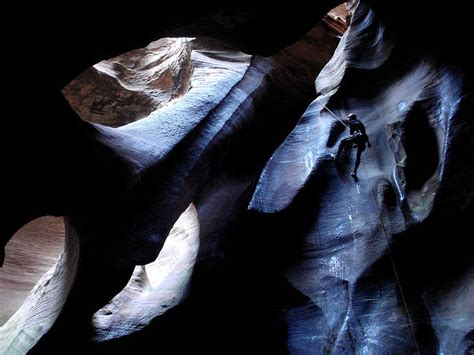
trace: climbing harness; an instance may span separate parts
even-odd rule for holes
[[[404,293],[402,288],[400,279],[396,267],[391,249],[389,240],[385,226],[383,222],[381,214],[379,209],[377,203],[376,197],[373,188],[371,192],[375,209],[376,209],[385,239],[387,246],[389,257],[391,264],[400,293],[410,326],[410,327],[415,344],[418,354],[421,354],[417,339],[416,339],[414,323],[410,314]],[[340,122],[347,128],[349,128],[347,124],[346,124],[331,111],[326,105],[322,104],[325,109]],[[364,164],[364,169],[367,179],[369,178],[368,172]]]

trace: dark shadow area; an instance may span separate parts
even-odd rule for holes
[[[331,126],[329,136],[326,145],[329,148],[334,146],[338,141],[341,135],[345,130],[346,128],[342,123],[338,121],[334,121]]]
[[[201,227],[201,244],[188,301],[170,310],[139,332],[121,339],[95,345],[88,340],[92,334],[91,315],[117,293],[127,283],[131,270],[114,270],[104,257],[124,238],[131,215],[140,219],[145,212],[142,205],[151,204],[163,186],[172,186],[176,176],[182,175],[190,161],[189,156],[219,113],[212,115],[183,140],[164,162],[142,178],[143,187],[134,193],[125,210],[109,210],[105,216],[96,215],[97,220],[79,220],[82,228],[89,226],[102,239],[82,241],[94,244],[94,250],[82,256],[84,273],[78,281],[69,303],[52,331],[44,337],[31,353],[44,353],[52,350],[61,351],[71,348],[71,343],[79,351],[107,352],[168,351],[188,352],[193,351],[249,351],[287,353],[287,330],[280,313],[284,305],[306,303],[306,299],[281,278],[280,270],[297,246],[305,233],[298,228],[305,229],[311,221],[311,217],[295,227],[290,221],[296,217],[305,218],[296,208],[287,217],[254,215],[246,210],[261,170],[273,152],[293,128],[311,100],[311,83],[292,94],[276,82],[267,79],[267,90],[272,93],[272,99],[258,103],[254,112],[243,120],[238,114],[225,124],[197,161],[192,181],[184,181],[190,185],[188,195],[195,195]],[[228,193],[233,190],[235,181],[241,182],[243,187],[232,196],[232,201],[228,201]],[[317,207],[317,197],[311,191],[312,199],[300,202]],[[313,209],[304,209],[312,214]],[[206,200],[217,193],[216,197]]]
[[[449,293],[450,287],[457,278],[465,275],[474,267],[469,245],[471,244],[466,237],[465,231],[469,226],[469,216],[474,212],[472,206],[456,216],[447,216],[442,213],[435,213],[421,224],[392,237],[391,248],[393,260],[398,273],[401,285],[415,329],[415,335],[422,354],[437,352],[438,342],[424,299],[426,290],[444,292]],[[388,252],[381,258],[366,271],[366,275],[357,281],[357,288],[362,297],[367,297],[367,291],[377,284],[383,284],[388,281],[395,283],[395,278],[390,260],[390,256]],[[401,303],[400,291],[396,285],[398,295]],[[399,306],[403,309],[403,302]]]
[[[463,351],[465,350],[467,354],[473,353],[474,351],[474,330],[472,330],[464,339],[464,343],[466,343],[461,345],[463,345],[459,350],[459,351]]]
[[[247,266],[226,264],[224,269],[199,275],[194,281],[191,293],[188,301],[170,310],[164,315],[156,319],[144,329],[125,338],[98,344],[92,344],[84,349],[88,351],[103,353],[132,353],[152,350],[158,352],[223,352],[258,352],[286,354],[286,326],[280,318],[279,310],[284,305],[297,305],[305,302],[306,298],[281,279],[273,277],[253,268],[257,265],[248,262]]]
[[[30,90],[39,95],[30,101],[19,95],[9,104],[19,119],[5,130],[16,142],[1,150],[10,152],[4,164],[9,170],[1,184],[10,212],[0,233],[2,243],[30,217],[46,213],[72,215],[74,220],[84,222],[84,215],[91,217],[89,223],[78,223],[102,240],[80,240],[95,247],[80,255],[81,271],[67,304],[51,332],[44,337],[31,353],[86,351],[99,353],[176,352],[257,352],[288,353],[288,327],[282,310],[294,307],[308,308],[310,313],[306,327],[322,315],[320,309],[282,278],[281,271],[300,259],[304,240],[319,217],[321,199],[328,190],[329,179],[337,174],[344,183],[354,183],[333,161],[322,161],[288,209],[278,214],[265,215],[247,211],[247,207],[264,164],[294,126],[311,99],[309,95],[301,98],[288,87],[275,90],[274,101],[262,105],[247,122],[241,122],[237,119],[226,124],[193,167],[189,154],[205,133],[209,123],[205,121],[180,144],[167,160],[144,176],[144,184],[125,201],[120,189],[130,181],[128,163],[97,141],[95,128],[85,126],[61,100],[49,94],[96,61],[143,45],[180,25],[180,34],[217,34],[243,50],[265,54],[271,53],[294,40],[326,10],[324,1],[308,8],[282,7],[272,11],[249,9],[203,7],[196,13],[189,7],[180,12],[182,4],[175,4],[170,16],[163,15],[163,21],[145,21],[139,16],[128,16],[144,25],[135,27],[132,21],[123,27],[124,9],[118,17],[109,12],[105,20],[88,8],[70,9],[78,17],[63,16],[51,32],[35,34],[50,40],[44,49],[41,43],[28,50],[49,55],[36,64],[41,75],[16,77],[21,70],[12,70],[13,94],[22,93],[25,81],[39,83]],[[191,285],[189,299],[155,320],[141,331],[125,338],[99,344],[91,343],[91,316],[125,286],[133,270],[130,260],[124,258],[124,264],[114,267],[112,255],[124,245],[129,232],[136,232],[135,225],[156,216],[145,213],[147,208],[166,205],[160,198],[181,188],[183,184],[190,189],[176,198],[176,210],[162,212],[178,214],[195,197],[203,225],[201,250]],[[441,204],[430,217],[420,225],[393,237],[393,257],[415,326],[415,334],[423,353],[437,352],[438,341],[423,299],[427,289],[442,290],[453,280],[472,270],[473,262],[468,233],[474,212],[469,199],[460,214],[454,214],[449,203]],[[428,52],[454,49],[454,53],[443,54],[453,61],[471,59],[464,38],[448,27],[460,48],[442,42],[428,31],[435,26],[439,30],[456,23],[450,17],[446,26],[436,26],[445,15],[432,19],[410,14],[406,27],[393,25],[390,30],[408,41],[383,67],[371,71],[359,70],[347,71],[344,83],[358,83],[340,88],[332,102],[343,103],[346,97],[372,98],[390,81],[410,69],[415,54],[405,57],[418,42]],[[433,175],[439,163],[436,137],[421,106],[415,106],[406,121],[407,189],[418,190]],[[357,282],[355,296],[364,297],[380,294],[376,285],[395,282],[387,251]],[[233,207],[232,213],[203,208],[205,195],[234,178],[248,185],[241,194],[219,197]],[[392,15],[403,25],[403,11],[389,12],[394,3],[377,4],[386,17]],[[67,41],[47,34],[59,32],[58,28],[74,29]],[[473,139],[469,136],[462,139],[457,154],[469,162],[471,150],[463,149],[462,143]],[[380,189],[384,200],[393,205],[397,197],[392,191]],[[218,229],[212,225],[211,213],[228,218]],[[473,349],[474,337],[471,331],[464,340],[468,351]],[[16,67],[20,69],[30,67],[31,56],[23,59]],[[356,310],[362,315],[370,312],[370,304],[363,304]],[[327,145],[335,145],[338,127],[332,131]],[[21,54],[20,47],[26,46],[22,38],[11,51]],[[225,25],[247,19],[257,20],[234,27]],[[398,5],[404,11],[411,6],[407,0]],[[286,101],[295,103],[282,110],[279,103]],[[175,186],[174,178],[180,174],[184,176]],[[217,257],[207,261],[207,252]],[[406,347],[390,351],[407,352]],[[426,34],[432,41],[422,42]],[[101,203],[92,203],[98,195]],[[44,23],[48,19],[37,16]]]
[[[438,144],[435,132],[431,126],[426,112],[423,108],[421,103],[417,102],[409,112],[403,125],[404,135],[403,144],[407,155],[406,162],[405,171],[406,186],[407,190],[417,190],[422,188],[424,184],[436,171],[439,165]]]

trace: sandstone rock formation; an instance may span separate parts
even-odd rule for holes
[[[147,83],[137,94],[132,87],[120,83],[152,82],[164,72],[160,61],[154,62],[139,78],[133,70],[117,75],[109,70],[104,81],[91,81],[90,77],[96,75],[93,68],[81,75],[63,91],[78,113],[84,113],[85,118],[98,123],[123,126],[115,130],[102,126],[93,126],[102,141],[111,146],[115,153],[131,167],[131,179],[125,181],[126,190],[122,199],[96,215],[67,217],[70,234],[80,241],[80,259],[69,277],[75,280],[72,289],[62,290],[62,296],[54,302],[43,302],[34,289],[20,310],[2,329],[5,349],[28,350],[49,330],[37,345],[37,349],[64,349],[65,344],[81,347],[104,347],[103,342],[133,334],[180,301],[189,281],[177,277],[181,265],[193,265],[191,254],[179,262],[157,286],[150,286],[147,276],[150,272],[134,265],[159,264],[158,270],[167,270],[162,260],[167,249],[164,243],[176,218],[184,211],[186,202],[198,199],[197,206],[206,236],[199,250],[201,264],[215,263],[222,265],[222,247],[225,239],[218,235],[219,227],[227,231],[238,209],[244,208],[241,195],[249,192],[267,155],[286,134],[314,94],[312,79],[329,59],[338,41],[336,34],[323,25],[318,25],[299,41],[268,58],[244,54],[219,41],[208,39],[164,39],[152,44],[144,51],[135,51],[96,66],[101,69],[113,62],[126,62],[142,53],[138,58],[139,64],[163,55],[162,43],[178,47],[175,72],[188,72],[187,83],[180,83],[186,90],[172,101],[158,107],[155,102],[148,102],[142,109],[152,112],[142,119],[140,111],[120,110],[117,87],[122,87],[123,96],[149,94]],[[33,332],[24,340],[25,315],[39,304],[42,308],[50,309],[54,326],[49,322]],[[95,106],[109,107],[110,115],[90,115]],[[97,95],[91,100],[83,99],[82,87],[87,92],[102,92],[110,95]],[[253,154],[252,159],[240,161],[243,149]],[[54,271],[52,276],[40,281],[40,286],[57,275]],[[269,134],[265,144],[261,144],[261,134]],[[122,111],[128,111],[125,119],[115,114]],[[278,122],[271,131],[266,128],[268,124]],[[72,334],[65,330],[72,327],[78,330]],[[64,309],[56,321],[58,307]],[[216,209],[226,215],[219,219]],[[60,286],[52,285],[51,295]],[[275,99],[279,101],[279,105],[269,105]],[[66,252],[75,260],[76,253]],[[173,243],[173,229],[168,242]],[[203,194],[202,189],[216,191]],[[174,185],[170,190],[160,188]],[[95,319],[91,329],[90,319]]]
[[[62,218],[49,216],[32,221],[19,230],[7,245],[6,250],[6,259],[4,265],[0,270],[0,293],[2,297],[0,299],[0,324],[3,325],[15,312],[21,305],[28,294],[45,272],[47,272],[55,263],[64,247],[64,225]]]
[[[113,59],[103,61],[95,65],[81,74],[64,88],[63,92],[70,104],[84,120],[101,123],[110,126],[117,127],[138,119],[144,118],[154,111],[187,92],[189,88],[191,72],[190,47],[185,38],[165,38],[152,43],[145,48],[132,51]]]
[[[180,217],[171,231],[157,259],[153,262],[144,266],[137,266],[126,287],[119,293],[105,306],[96,312],[93,317],[95,333],[94,341],[104,341],[125,336],[138,331],[146,326],[155,318],[163,314],[169,309],[182,302],[186,295],[200,245],[198,212],[192,203]]]
[[[440,230],[447,220],[457,221],[457,214],[466,214],[473,195],[472,182],[472,164],[465,164],[450,173],[449,163],[459,126],[464,119],[462,111],[462,77],[456,68],[407,52],[403,52],[404,62],[395,60],[402,49],[395,39],[387,37],[384,26],[370,8],[362,3],[357,10],[350,29],[343,39],[334,56],[316,80],[316,87],[320,95],[308,108],[293,131],[274,153],[264,169],[249,208],[266,213],[282,213],[280,219],[308,225],[303,233],[298,258],[284,273],[289,282],[308,299],[303,305],[287,310],[290,349],[297,353],[323,353],[329,349],[338,352],[438,352],[443,353],[469,351],[465,344],[474,328],[474,304],[468,295],[472,290],[472,269],[463,259],[452,263],[467,270],[460,274],[465,293],[458,291],[458,281],[450,280],[447,285],[433,285],[419,269],[436,268],[437,260],[433,253],[438,243],[444,244],[442,236],[432,235],[420,245],[426,244],[413,259],[406,256],[422,236],[418,229]],[[361,117],[376,148],[363,152],[363,165],[355,182],[349,176],[354,157],[347,153],[343,165],[334,164],[329,157],[344,130],[342,126],[330,113],[343,117],[354,111]],[[454,305],[444,312],[430,305],[441,301]],[[298,219],[302,208],[311,209],[309,220]],[[447,211],[446,199],[457,195],[460,200],[451,202]],[[364,80],[370,80],[370,87],[359,84]],[[457,177],[456,188],[452,184],[453,174]],[[466,243],[460,235],[459,243]]]
[[[47,213],[66,216],[66,250],[53,271],[42,279],[21,308],[1,330],[2,346],[10,352],[87,351],[107,352],[172,351],[265,351],[300,354],[339,353],[470,353],[474,345],[473,263],[467,231],[473,210],[474,182],[471,59],[457,35],[468,22],[447,18],[443,30],[429,26],[443,18],[444,8],[422,0],[422,12],[407,1],[381,3],[371,0],[358,4],[349,27],[337,46],[336,35],[321,24],[295,43],[295,35],[321,17],[326,1],[310,16],[300,11],[295,32],[274,29],[278,14],[231,9],[217,14],[205,7],[202,12],[181,17],[180,26],[162,25],[163,32],[184,35],[189,39],[160,39],[178,45],[173,62],[186,66],[185,70],[148,59],[160,56],[159,45],[104,63],[81,76],[65,90],[76,110],[92,121],[124,126],[113,128],[76,119],[65,106],[58,110],[68,118],[57,131],[63,134],[40,151],[53,152],[60,146],[71,155],[61,166],[49,155],[37,164],[45,170],[30,186],[23,175],[10,187],[27,186],[16,195],[5,194],[10,209],[0,235],[4,244],[18,227],[35,216]],[[373,147],[364,152],[358,180],[349,175],[354,156],[347,150],[340,165],[328,158],[346,132],[332,114],[342,117],[355,111],[366,125]],[[186,251],[172,263],[162,261],[169,253],[166,240]],[[186,73],[185,80],[177,85],[159,80],[161,73]],[[25,334],[29,318],[45,322]],[[152,269],[165,276],[161,282],[153,282]],[[80,90],[100,94],[90,101]],[[143,103],[144,107],[128,109],[129,101]],[[107,108],[107,114],[93,114],[94,107]],[[163,96],[166,104],[150,99],[154,94]],[[260,45],[267,56],[252,55]],[[78,190],[64,188],[64,181],[75,184]],[[439,41],[444,30],[451,41]],[[40,288],[53,290],[38,297]],[[20,172],[29,171],[16,162]]]

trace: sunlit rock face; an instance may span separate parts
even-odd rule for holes
[[[110,126],[117,127],[142,118],[185,93],[189,89],[192,70],[190,54],[192,49],[187,38],[165,38],[152,43],[145,48],[132,51],[115,58],[103,61],[95,65],[81,74],[64,88],[63,92],[70,104],[84,120]]]
[[[0,352],[7,354],[23,354],[28,352],[38,341],[56,322],[63,308],[76,277],[79,254],[79,242],[76,234],[68,228],[68,224],[63,224],[59,218],[48,220],[44,218],[33,223],[35,233],[42,232],[44,239],[36,238],[36,245],[31,249],[25,249],[19,257],[27,258],[36,255],[38,259],[45,259],[49,256],[51,268],[45,273],[41,277],[28,294],[24,296],[28,289],[24,289],[22,294],[18,295],[23,302],[19,308],[0,329]],[[64,248],[60,255],[56,258],[51,253],[60,246]],[[57,238],[66,234],[65,242],[60,244]],[[49,246],[52,250],[44,250],[44,246]],[[42,269],[33,270],[37,273]],[[49,232],[46,235],[45,230]]]
[[[394,4],[369,1],[358,6],[346,34],[340,40],[324,25],[314,27],[308,34],[282,50],[289,37],[271,36],[285,32],[284,21],[277,32],[230,10],[208,21],[199,16],[180,29],[187,39],[162,39],[146,48],[103,62],[81,76],[65,91],[76,112],[86,115],[83,119],[110,125],[91,124],[66,115],[63,119],[75,127],[57,147],[74,148],[75,155],[59,166],[46,158],[49,168],[36,172],[46,182],[63,168],[59,187],[48,185],[53,195],[35,195],[35,214],[51,210],[66,215],[66,253],[50,274],[45,275],[20,310],[7,323],[0,334],[11,351],[36,353],[77,351],[116,352],[266,352],[303,354],[336,353],[470,353],[473,347],[473,269],[468,234],[472,213],[474,169],[468,162],[474,151],[470,75],[459,51],[447,54],[437,51],[438,38],[412,36],[428,27],[428,18],[392,16]],[[338,164],[329,158],[347,132],[332,114],[342,118],[354,111],[365,124],[373,146],[364,152],[357,180],[350,177],[355,152],[348,148]],[[26,203],[0,236],[3,243],[9,239],[9,231],[29,218]],[[261,47],[280,49],[266,58],[248,53],[266,33],[270,40]],[[39,320],[36,309],[49,310],[42,327],[26,328],[27,319]],[[171,67],[156,59],[166,57],[157,43],[167,43],[176,50],[169,56]],[[221,40],[193,36],[203,31],[208,35],[221,26],[226,29],[214,35]],[[185,81],[171,83],[166,76],[184,74]],[[316,18],[300,14],[303,27]],[[38,297],[38,290],[49,288],[45,298]],[[103,107],[102,113],[94,112],[94,107]],[[97,94],[93,101],[85,92]]]
[[[130,335],[146,327],[152,320],[183,301],[187,292],[199,249],[199,225],[198,214],[195,206],[191,204],[175,223],[157,259],[153,262],[147,265],[135,267],[134,272],[125,288],[119,293],[105,306],[96,312],[93,317],[95,333],[94,340],[100,342]]]
[[[207,275],[225,267],[224,251],[239,215],[247,209],[245,198],[251,191],[261,168],[270,153],[290,130],[314,95],[314,78],[330,58],[339,40],[337,34],[323,24],[315,27],[300,40],[268,58],[245,54],[223,42],[208,38],[163,39],[153,43],[143,50],[137,50],[98,64],[81,75],[63,91],[76,111],[95,123],[121,127],[111,128],[100,125],[94,126],[99,141],[112,149],[113,155],[126,162],[131,178],[126,180],[124,194],[105,208],[89,214],[72,215],[66,218],[68,238],[76,241],[79,252],[57,265],[72,265],[65,288],[53,287],[49,295],[58,302],[45,304],[33,290],[30,298],[2,330],[8,349],[40,351],[62,350],[73,346],[85,350],[105,350],[132,346],[137,338],[145,335],[177,308],[194,289],[191,282],[197,274]],[[21,331],[27,315],[36,307],[51,310],[52,317],[40,328],[35,328],[26,340]],[[38,285],[64,283],[54,271],[51,280],[49,276]],[[130,111],[127,107],[137,97],[154,97],[152,101],[136,101]],[[93,107],[104,107],[104,114],[95,114]],[[171,46],[171,53],[163,53],[164,44]],[[57,289],[63,290],[60,297],[52,297]],[[145,340],[139,347],[143,350],[150,346]],[[120,72],[125,67],[137,70]],[[185,211],[192,201],[196,205]],[[75,332],[66,332],[73,327]]]
[[[18,231],[7,246],[5,263],[0,270],[0,327],[10,318],[21,305],[28,294],[44,273],[48,271],[56,262],[64,247],[64,224],[61,217],[44,217],[30,222]]]

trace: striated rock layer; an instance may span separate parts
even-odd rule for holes
[[[294,353],[357,352],[382,353],[467,353],[472,350],[472,337],[474,326],[474,303],[472,298],[474,270],[471,257],[466,252],[470,242],[463,231],[472,212],[473,182],[473,165],[465,161],[459,166],[452,160],[467,159],[465,153],[473,151],[472,141],[464,140],[473,133],[472,115],[472,99],[463,95],[463,76],[457,65],[442,63],[423,53],[413,51],[389,32],[377,14],[366,5],[361,3],[356,12],[351,26],[342,39],[334,56],[315,81],[319,95],[310,105],[294,129],[267,162],[249,205],[249,209],[262,213],[271,213],[277,227],[286,224],[299,225],[302,230],[292,236],[300,239],[293,259],[283,272],[287,281],[306,299],[298,305],[285,310],[289,349]],[[342,118],[354,111],[365,124],[373,147],[364,151],[358,177],[354,181],[350,175],[356,152],[346,151],[341,163],[334,163],[329,155],[336,152],[338,142],[347,132],[332,114]]]
[[[178,98],[189,90],[192,71],[190,54],[191,49],[186,38],[165,38],[154,42],[145,48],[132,51],[113,59],[103,61],[95,65],[81,74],[63,89],[63,94],[67,97],[70,104],[83,119],[89,121],[115,127],[143,118],[159,108]]]
[[[473,348],[473,262],[467,232],[473,209],[473,143],[471,58],[459,37],[468,22],[449,18],[442,7],[421,0],[422,12],[404,0],[396,3],[364,1],[355,9],[351,25],[333,53],[338,41],[326,26],[318,26],[291,46],[280,49],[301,30],[319,18],[326,1],[313,13],[289,10],[287,17],[299,12],[295,32],[279,23],[281,16],[231,9],[207,17],[205,11],[183,17],[183,27],[161,27],[188,39],[164,39],[146,48],[103,63],[81,76],[65,90],[74,108],[89,120],[121,127],[115,128],[79,120],[64,106],[64,121],[53,141],[69,159],[58,166],[57,154],[41,154],[35,180],[26,185],[24,161],[13,165],[17,181],[6,184],[12,192],[3,200],[10,208],[0,233],[4,245],[16,229],[30,219],[47,213],[66,216],[66,249],[53,270],[42,278],[18,312],[0,329],[2,351],[39,353],[55,351],[137,352],[144,351],[241,351],[292,353],[470,353]],[[334,116],[343,117],[353,111],[364,121],[373,146],[364,152],[357,180],[350,177],[355,152],[346,149],[339,165],[329,158],[347,132]],[[268,57],[246,54],[236,48],[253,53],[263,35],[269,43],[261,44]],[[168,67],[158,44],[174,44]],[[440,41],[440,19],[447,21],[442,30],[453,38],[446,43]],[[165,78],[183,73],[185,80],[173,84]],[[198,34],[215,35],[226,43],[202,37],[190,39]],[[22,157],[29,163],[38,152],[33,150]],[[130,109],[132,101],[144,106]],[[56,152],[40,146],[39,152]],[[92,101],[85,92],[96,93]],[[455,2],[446,8],[457,9]]]
[[[62,293],[68,300],[54,303],[63,310],[56,321],[30,334],[29,341],[23,340],[21,329],[23,316],[14,316],[2,330],[6,347],[22,351],[38,342],[32,351],[64,350],[72,346],[85,350],[132,346],[135,333],[147,334],[156,317],[168,314],[167,310],[181,302],[189,286],[192,270],[213,268],[222,268],[225,262],[223,248],[237,218],[247,207],[242,197],[249,194],[263,164],[269,154],[289,131],[314,94],[313,79],[329,59],[338,41],[336,34],[323,25],[318,25],[299,41],[268,58],[244,54],[218,41],[206,38],[188,39],[163,39],[148,46],[142,59],[135,51],[101,64],[81,75],[63,91],[78,113],[84,112],[87,119],[104,124],[123,125],[118,128],[92,125],[97,140],[109,148],[129,172],[121,175],[124,190],[92,213],[73,215],[66,218],[69,232],[78,239],[80,252],[77,268],[70,277],[74,279],[73,287]],[[155,62],[137,77],[136,72],[124,72],[119,75],[109,70],[104,81],[91,81],[89,75],[111,63],[124,63],[135,57],[138,64],[163,55],[160,43],[170,43],[182,49],[173,60],[178,64],[174,73],[185,72],[190,75],[186,82],[180,82],[184,90],[171,101],[149,102],[141,108],[151,113],[142,119],[142,112],[127,112],[126,120],[116,115],[121,109],[120,95],[149,95],[154,78],[160,76],[165,65]],[[175,245],[172,227],[178,218],[192,201],[196,204],[199,223],[199,243],[190,241],[195,233],[188,233],[187,242]],[[169,254],[165,238],[177,248],[191,242],[190,253],[184,253],[174,266],[164,254]],[[147,82],[136,92],[120,83]],[[28,314],[34,301],[27,301],[16,315]],[[90,114],[98,105],[111,113],[97,116]],[[90,100],[80,98],[88,92],[101,93]],[[151,274],[155,275],[163,281],[152,281]],[[121,91],[114,89],[118,84],[125,88]],[[146,340],[141,346],[147,349]],[[145,269],[134,265],[146,265]]]
[[[47,272],[55,263],[64,247],[64,225],[62,218],[49,216],[34,220],[23,227],[19,230],[8,244],[6,248],[6,258],[3,266],[0,270],[0,324],[3,325],[15,312],[21,305],[28,294],[45,272]]]

